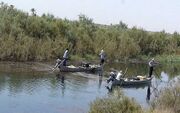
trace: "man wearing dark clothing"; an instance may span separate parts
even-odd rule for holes
[[[153,57],[153,59],[149,62],[149,68],[150,66],[149,71],[149,77],[151,77],[153,72],[155,62]]]
[[[66,64],[68,57],[68,48],[67,48],[64,53],[63,58],[63,66],[66,66]]]

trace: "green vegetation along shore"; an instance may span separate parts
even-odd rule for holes
[[[165,31],[159,32],[151,32],[136,28],[137,27],[130,28],[124,23],[120,21],[119,24],[113,25],[102,25],[94,23],[92,19],[87,17],[84,15],[79,15],[79,20],[75,20],[73,21],[66,19],[57,18],[50,14],[44,14],[41,16],[36,15],[36,10],[32,8],[30,14],[17,9],[12,5],[8,5],[2,2],[0,4],[0,56],[0,60],[7,61],[13,60],[14,61],[45,61],[55,59],[59,56],[61,58],[65,48],[69,48],[71,56],[71,59],[78,59],[82,58],[89,59],[97,59],[99,53],[101,49],[104,49],[107,55],[108,59],[113,61],[115,59],[119,60],[136,59],[148,58],[153,57],[157,57],[165,61],[169,60],[169,56],[173,56],[176,57],[176,60],[179,60],[180,50],[180,34],[176,32],[172,34],[166,33]],[[170,59],[171,61],[175,59]]]
[[[109,97],[98,98],[90,104],[90,108],[89,113],[179,113],[180,111],[180,79],[178,78],[177,77],[177,81],[172,81],[172,83],[167,86],[169,87],[166,87],[163,89],[156,92],[157,94],[157,95],[150,103],[150,108],[148,109],[144,109],[137,103],[136,103],[134,99],[128,98],[124,95],[122,91],[116,90],[115,89]]]

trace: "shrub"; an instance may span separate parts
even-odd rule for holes
[[[180,111],[180,80],[179,78],[176,82],[176,83],[171,84],[167,87],[160,91],[159,92],[159,96],[155,98],[154,99],[152,102],[151,106],[154,112],[157,111],[159,111],[164,110],[169,112],[170,113],[179,113]]]
[[[114,95],[110,96],[111,97],[98,98],[93,102],[90,104],[90,109],[89,113],[142,113],[142,109],[141,109],[140,105],[139,105],[132,99],[130,99],[122,94],[123,93],[115,92]]]

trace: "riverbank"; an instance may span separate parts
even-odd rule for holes
[[[33,71],[39,72],[43,72],[52,71],[53,65],[53,63],[51,62],[15,62],[5,61],[1,61],[0,64],[0,71],[3,72],[35,72]]]
[[[52,59],[54,60],[40,61],[18,61],[20,62],[12,61],[0,61],[0,70],[6,71],[5,70],[22,71],[50,71],[53,67],[55,64],[56,59]],[[146,56],[139,56],[138,58],[132,59],[115,60],[107,59],[106,62],[108,64],[117,63],[128,64],[147,64],[150,59],[155,58],[155,62],[156,61],[161,64],[170,63],[175,63],[180,62],[180,56],[178,55],[165,55],[163,56],[148,57]],[[83,62],[88,62],[94,64],[99,64],[99,60],[96,59],[100,59],[98,57],[90,55],[86,55],[89,57],[85,57],[83,58],[76,55],[71,55],[71,57],[68,62],[68,65],[79,65]]]
[[[106,62],[111,63],[115,63],[113,62],[120,63],[133,63],[140,64],[147,63],[153,58],[159,63],[173,63],[180,62],[180,55],[164,55],[150,56],[140,55],[138,56],[134,57],[136,58],[132,58],[116,59],[112,59],[108,57],[106,58]],[[86,62],[99,63],[99,57],[91,55],[86,55],[86,57],[81,57],[77,55],[71,55],[70,61],[78,63],[84,61]]]
[[[146,61],[147,61],[153,58],[157,61],[163,63],[168,63],[172,62],[170,63],[180,62],[180,55],[159,55],[152,57],[145,56],[141,56],[140,55],[139,60]]]
[[[176,73],[176,71],[180,69],[176,68],[179,66],[180,58],[180,56],[176,55],[166,55],[162,56],[149,57],[145,56],[139,56],[139,57],[134,59],[116,60],[109,60],[109,58],[108,57],[105,63],[105,70],[104,75],[107,76],[108,76],[110,70],[113,69],[120,70],[124,71],[128,65],[135,65],[139,64],[148,67],[148,65],[147,64],[150,59],[155,58],[155,62],[156,60],[161,66],[164,65],[164,67],[168,67],[165,69],[168,70],[172,73]],[[22,61],[18,62],[12,61],[0,61],[0,71],[4,71],[9,72],[9,71],[18,72],[31,72],[35,71],[40,72],[51,72],[54,65],[55,65],[56,61],[56,59],[52,59],[54,60],[38,61]],[[80,57],[77,55],[71,55],[70,59],[69,59],[67,64],[69,65],[73,65],[78,66],[82,64],[82,62],[86,62],[94,64],[99,64],[99,58],[96,56],[88,55],[88,57],[83,57],[85,58]],[[120,67],[116,65],[114,68],[113,64],[123,64],[124,66],[125,67]],[[156,73],[159,73],[160,71],[160,67],[158,66],[157,70],[156,68]],[[171,69],[167,68],[170,66],[167,65],[172,64],[174,65],[172,67],[171,65]],[[129,73],[132,74],[134,73]]]

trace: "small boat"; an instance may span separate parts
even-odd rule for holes
[[[149,85],[151,83],[152,77],[140,76],[136,76],[138,77],[126,78],[120,78],[120,80],[115,79],[112,83],[114,84],[112,85],[128,86],[126,87],[131,86],[136,86],[145,85]]]
[[[79,66],[74,66],[72,65],[68,66],[64,66],[63,64],[64,60],[57,59],[56,62],[55,67],[54,65],[53,71],[56,70],[57,66],[59,68],[60,72],[88,72],[93,73],[98,72],[103,70],[103,65],[95,65],[88,63],[83,63]]]
[[[110,75],[109,80],[108,78],[107,83],[111,82],[113,86],[114,85],[118,85],[126,87],[124,86],[128,87],[135,86],[147,85],[150,85],[152,78],[151,76],[147,77],[148,76],[143,76],[129,77],[130,78],[123,77],[121,72],[115,73],[111,72]]]
[[[79,66],[77,67],[72,65],[70,66],[60,66],[59,68],[60,72],[93,72],[102,71],[102,66],[96,65],[90,65],[87,67],[83,66]]]

